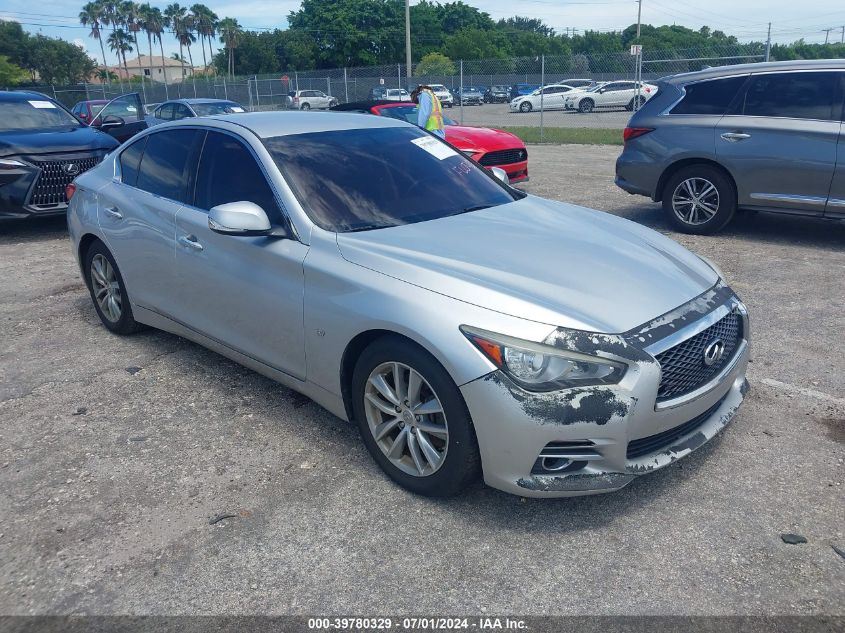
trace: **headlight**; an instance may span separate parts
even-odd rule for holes
[[[623,363],[576,352],[568,351],[483,330],[462,326],[461,331],[495,366],[527,391],[544,392],[585,386],[617,384],[624,376],[627,366]]]
[[[13,159],[0,159],[0,169],[5,170],[12,170],[27,166],[26,163]]]

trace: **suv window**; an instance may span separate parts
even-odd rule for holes
[[[147,144],[142,158],[136,186],[141,189],[162,197],[181,202],[185,201],[186,168],[198,136],[204,132],[193,129],[175,129],[152,134],[147,137]]]
[[[838,120],[840,113],[835,107],[836,81],[837,74],[829,72],[793,72],[789,73],[776,73],[753,76],[745,95],[743,114],[747,116],[778,117],[823,120]]]
[[[121,174],[121,179],[123,183],[134,187],[136,184],[141,160],[148,137],[145,137],[131,144],[121,152],[119,159]]]
[[[670,112],[674,114],[724,115],[736,95],[747,79],[747,75],[705,81],[685,86],[685,97]]]
[[[226,134],[215,132],[208,132],[197,172],[194,206],[206,210],[218,205],[231,202],[246,201],[253,202],[262,208],[274,224],[282,224],[282,218],[274,195],[263,173],[251,152],[242,142]]]

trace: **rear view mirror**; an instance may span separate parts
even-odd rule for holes
[[[505,170],[498,167],[493,167],[491,170],[495,177],[500,180],[503,184],[509,185],[509,178]]]
[[[211,230],[220,234],[242,236],[268,235],[272,228],[267,215],[261,207],[247,200],[218,205],[210,209],[208,219],[208,225]]]

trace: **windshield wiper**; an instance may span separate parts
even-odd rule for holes
[[[473,212],[489,208],[493,205],[487,204],[483,204],[481,205],[471,206],[463,209],[454,215],[459,214]]]

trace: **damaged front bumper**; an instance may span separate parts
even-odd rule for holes
[[[485,483],[510,493],[528,497],[564,497],[609,492],[620,489],[636,477],[669,465],[709,441],[733,419],[748,390],[746,375],[749,354],[747,320],[743,339],[729,362],[710,382],[669,406],[656,400],[662,371],[654,356],[631,342],[635,338],[642,341],[646,326],[631,337],[581,334],[582,340],[545,341],[583,351],[609,350],[608,356],[627,359],[629,370],[619,384],[541,393],[525,391],[499,370],[460,387],[472,416],[481,454]],[[744,306],[731,294],[716,288],[710,298],[699,298],[690,311],[677,313],[680,333],[696,329],[716,312],[737,309],[745,315]],[[700,317],[699,310],[709,313],[690,324],[692,313]]]

